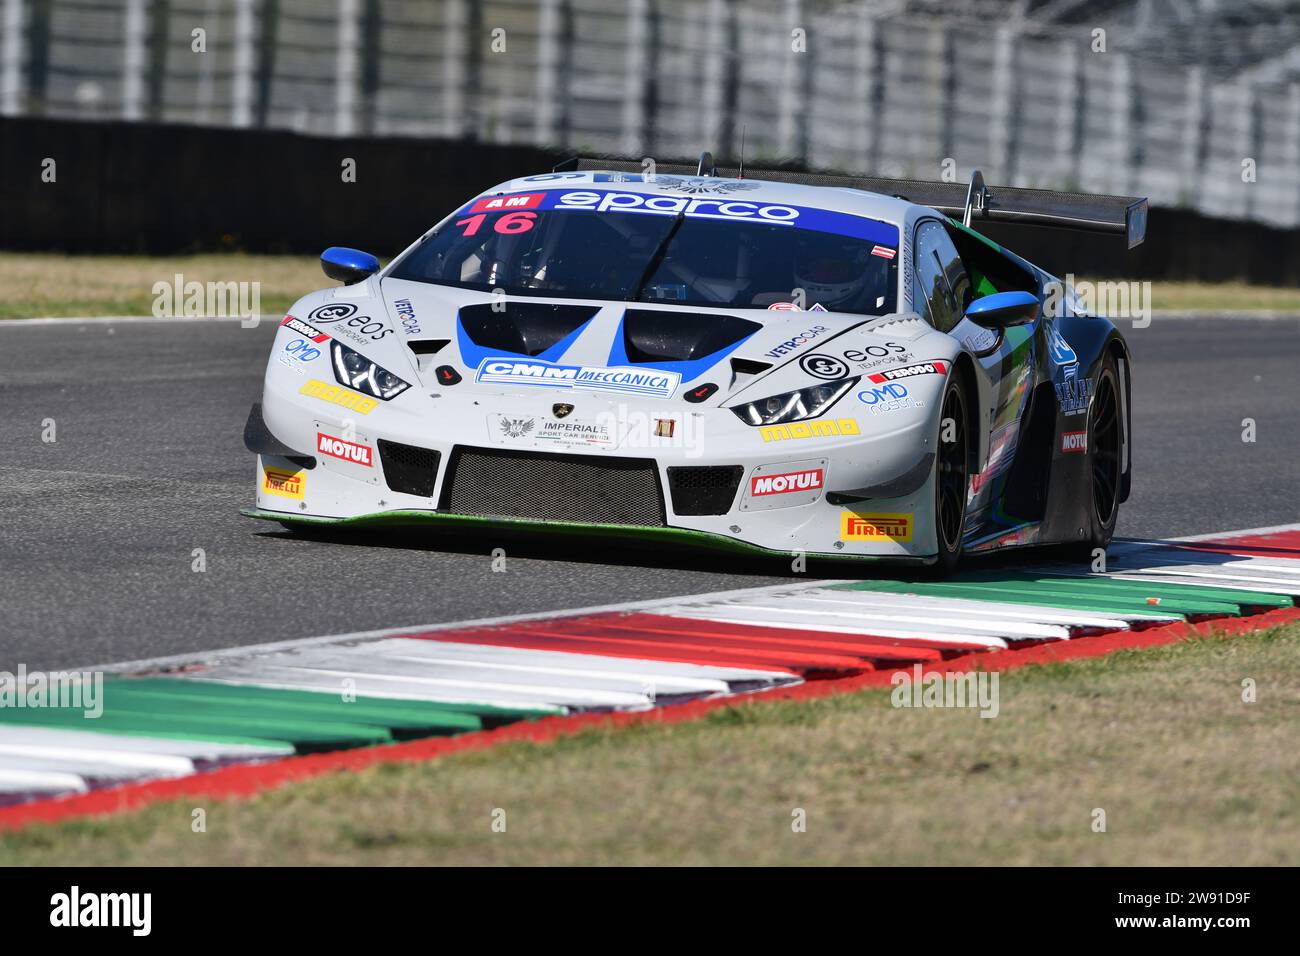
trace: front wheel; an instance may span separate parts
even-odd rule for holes
[[[1089,549],[1106,548],[1112,538],[1117,521],[1122,472],[1122,424],[1118,377],[1114,358],[1108,355],[1103,360],[1088,415],[1087,436],[1087,451],[1091,491],[1089,506],[1090,525],[1088,543]]]
[[[967,398],[957,377],[952,375],[944,388],[939,425],[935,471],[935,525],[938,553],[935,569],[938,574],[947,574],[956,568],[962,554],[962,540],[969,484],[970,440],[968,421]]]

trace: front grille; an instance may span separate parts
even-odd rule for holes
[[[553,454],[507,450],[457,447],[450,458],[440,510],[467,515],[662,527],[666,522],[657,468],[652,460]]]
[[[699,466],[669,467],[667,471],[674,513],[684,516],[724,515],[730,511],[743,473],[743,467],[739,465],[729,466]]]
[[[440,453],[435,450],[379,439],[377,443],[385,479],[389,488],[393,491],[427,498],[433,495],[436,482]]]

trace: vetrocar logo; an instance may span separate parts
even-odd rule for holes
[[[476,382],[494,384],[508,384],[573,389],[590,389],[620,392],[654,398],[670,398],[682,380],[680,374],[653,369],[648,370],[629,367],[613,367],[609,368],[559,365],[533,360],[521,360],[505,358],[486,358],[476,373]]]

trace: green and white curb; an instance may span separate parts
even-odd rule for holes
[[[1116,543],[1105,575],[1060,565],[1005,570],[973,569],[948,581],[814,581],[675,599],[445,625],[313,638],[116,666],[104,680],[101,717],[71,707],[0,707],[0,802],[27,801],[134,782],[186,776],[231,764],[477,732],[531,719],[597,712],[630,712],[981,654],[993,661],[1006,650],[1133,632],[1173,623],[1239,617],[1294,607],[1300,594],[1300,525],[1218,543],[1152,542]]]

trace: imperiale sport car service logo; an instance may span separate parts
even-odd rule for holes
[[[535,360],[504,357],[489,357],[480,364],[476,374],[476,382],[492,384],[504,384],[574,389],[590,389],[619,392],[654,398],[670,398],[680,384],[681,376],[675,372],[627,367],[592,367],[572,365],[561,365]]]
[[[758,475],[751,478],[750,494],[755,497],[796,492],[815,491],[823,487],[823,469],[814,469],[777,474]]]
[[[263,471],[263,477],[262,490],[267,493],[297,500],[303,500],[305,491],[305,473],[301,471],[293,472],[266,466]]]
[[[311,379],[299,389],[299,393],[326,402],[331,403],[361,414],[369,414],[378,403],[377,399],[372,398],[346,388]]]
[[[913,513],[859,513],[845,510],[842,515],[841,539],[847,541],[885,541],[908,542],[912,541],[913,525]]]
[[[860,434],[858,422],[851,418],[823,419],[808,422],[800,422],[787,425],[773,425],[760,427],[760,433],[764,442],[768,442],[797,439],[818,438],[841,436],[855,436]]]
[[[372,468],[372,452],[369,446],[349,441],[323,433],[318,433],[318,441],[317,448],[319,453]]]

